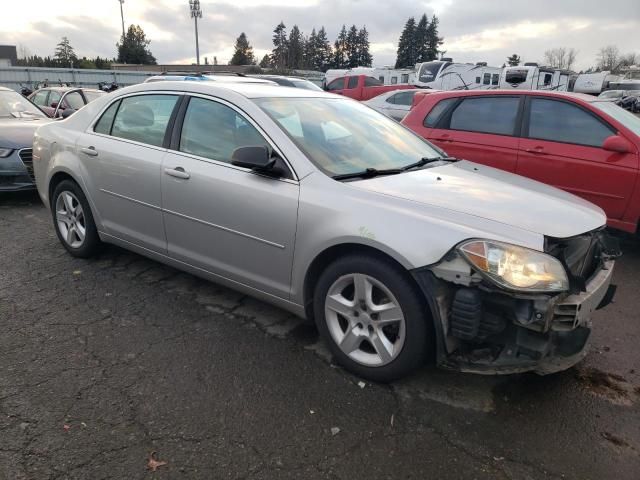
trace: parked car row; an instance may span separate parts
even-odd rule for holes
[[[610,152],[605,162],[630,172],[637,163],[637,143],[629,139],[633,127],[616,111],[554,97],[495,94],[491,97],[447,96],[461,92],[431,93],[418,102],[404,122],[420,135],[357,101],[323,92],[244,81],[194,81],[189,83],[164,81],[128,87],[96,99],[64,121],[52,121],[37,130],[34,140],[34,170],[39,195],[51,212],[58,239],[70,254],[79,257],[94,256],[103,242],[112,243],[271,302],[298,315],[314,320],[336,359],[358,375],[383,382],[399,378],[432,359],[443,367],[486,373],[551,372],[567,368],[583,358],[591,329],[591,314],[611,301],[615,289],[611,284],[618,244],[605,232],[606,217],[601,208],[571,194],[512,173],[507,157],[518,159],[520,142],[530,142],[531,155],[552,154],[546,168],[559,170],[567,149],[555,152],[555,143],[562,143],[555,130],[578,136],[588,162],[593,150]],[[459,144],[470,144],[469,152],[482,151],[488,160],[493,155],[481,141],[484,134],[515,142],[496,161],[503,170],[453,157]],[[551,114],[567,116],[563,108],[577,108],[586,114],[563,127],[546,109],[553,102]],[[468,133],[475,128],[474,139],[434,138],[435,145],[422,137]],[[492,148],[505,149],[498,141]]]

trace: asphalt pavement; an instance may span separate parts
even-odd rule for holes
[[[624,237],[624,255],[616,267],[617,299],[607,309],[597,312],[590,354],[575,369],[545,377],[529,374],[493,378],[426,368],[409,378],[388,386],[365,382],[334,365],[314,326],[268,305],[116,247],[108,247],[97,259],[83,260],[71,258],[56,239],[50,217],[35,194],[0,194],[0,480],[75,479],[519,479],[640,479],[640,241]]]

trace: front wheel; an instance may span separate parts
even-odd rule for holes
[[[101,244],[90,207],[86,198],[80,187],[74,182],[70,180],[64,180],[57,185],[52,196],[52,211],[55,230],[60,241],[69,253],[76,257],[85,258],[92,256],[98,252]]]
[[[387,382],[403,377],[423,364],[432,344],[430,320],[426,303],[406,272],[391,263],[365,256],[352,256],[336,260],[320,276],[314,293],[314,314],[318,328],[339,363],[357,375],[376,381]]]

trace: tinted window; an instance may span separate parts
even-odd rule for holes
[[[551,84],[552,78],[552,74],[550,73],[548,73],[544,75],[544,81],[543,81],[544,86],[547,86]]]
[[[351,89],[356,88],[358,84],[358,77],[352,76],[348,78],[348,87],[346,88]]]
[[[527,80],[528,72],[530,72],[526,69],[518,69],[516,70],[507,70],[505,76],[505,81],[510,84],[517,85],[523,83]]]
[[[384,85],[383,84],[383,82],[376,79],[372,77],[367,77],[369,76],[365,77],[365,87],[376,86]]]
[[[499,83],[499,74],[493,74],[492,77],[492,85],[498,85]]]
[[[425,119],[424,126],[431,128],[435,127],[442,115],[449,107],[455,103],[458,99],[454,98],[450,98],[441,101],[436,104],[429,113]]]
[[[481,77],[479,76],[477,76],[475,82],[475,83],[480,84],[481,82]]]
[[[397,93],[397,94],[393,96],[395,97],[393,103],[401,105],[405,105],[410,106],[412,103],[413,98],[416,92],[414,91],[407,91],[405,92]]]
[[[180,142],[180,151],[224,162],[230,163],[233,152],[237,147],[265,145],[269,145],[258,131],[234,110],[222,104],[212,101],[199,98],[191,98],[186,113],[183,124]]]
[[[111,135],[156,146],[162,146],[167,126],[178,97],[174,95],[144,95],[124,98],[115,118]]]
[[[118,108],[120,101],[116,101],[105,111],[100,119],[96,124],[94,128],[94,132],[109,135],[111,134],[111,130],[113,123],[114,118]]]
[[[489,73],[485,73],[483,76],[483,84],[485,85],[489,85],[490,83],[491,78],[491,74]]]
[[[329,83],[328,87],[327,85],[327,90],[331,91],[340,90],[344,88],[344,77],[343,77],[336,79]]]
[[[513,97],[478,97],[476,98],[466,98],[462,102],[452,113],[450,124],[450,129],[505,135],[512,135],[514,132],[520,99]]]
[[[409,79],[409,75],[407,74],[402,74],[401,77],[401,82],[404,83],[408,83]]]
[[[65,96],[65,100],[66,106],[76,110],[81,109],[84,105],[84,100],[79,92],[71,92]]]
[[[614,133],[611,129],[600,121],[593,115],[574,105],[560,101],[537,98],[531,100],[529,127],[529,137],[538,139],[600,147],[605,139]]]
[[[46,90],[41,90],[36,93],[32,101],[37,105],[41,106],[45,106],[48,93],[48,91]]]
[[[391,76],[390,83],[393,84],[397,84],[397,78],[398,77],[394,76],[392,78]]]

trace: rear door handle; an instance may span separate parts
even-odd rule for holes
[[[91,146],[90,147],[82,148],[81,149],[82,152],[87,155],[92,156],[97,156],[98,154],[98,153],[95,148],[96,147]]]
[[[185,172],[184,168],[180,167],[176,167],[173,169],[169,168],[165,168],[164,170],[165,174],[176,178],[185,179],[185,180],[190,178],[190,174],[186,172]]]
[[[437,140],[445,142],[453,142],[453,139],[451,139],[449,134],[443,134],[438,137],[437,136]]]
[[[524,150],[529,153],[532,153],[540,155],[547,155],[547,154],[542,147],[537,147],[533,148]]]

